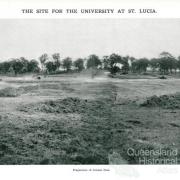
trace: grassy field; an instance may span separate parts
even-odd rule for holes
[[[139,148],[152,149],[159,149],[157,148],[171,149],[175,148],[180,150],[180,108],[173,109],[163,108],[159,106],[155,107],[140,106],[146,99],[154,95],[174,94],[180,91],[180,79],[168,79],[164,80],[156,79],[115,79],[104,77],[97,77],[93,79],[89,77],[85,78],[82,76],[77,77],[67,76],[51,76],[39,80],[29,77],[13,78],[3,77],[3,81],[0,82],[0,164],[126,164],[124,163],[133,164],[138,163],[138,157],[129,157],[127,153],[127,148],[141,149]],[[180,157],[178,153],[178,163],[180,163]]]

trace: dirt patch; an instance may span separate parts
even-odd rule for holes
[[[112,131],[112,110],[113,98],[114,94],[110,94],[115,87],[113,85],[112,87],[107,84],[106,88],[106,92],[103,92],[104,98],[90,99],[82,99],[78,97],[67,97],[63,99],[51,100],[47,100],[42,102],[23,105],[18,107],[18,110],[28,112],[23,115],[34,114],[39,114],[44,117],[45,120],[41,127],[39,124],[38,126],[36,121],[32,121],[37,126],[30,127],[28,126],[30,137],[29,135],[24,139],[25,143],[24,147],[32,148],[28,152],[32,158],[39,156],[36,154],[42,154],[42,148],[44,153],[45,149],[48,152],[38,158],[35,163],[38,164],[108,164],[108,156],[109,152],[112,147],[112,140],[113,136]],[[74,117],[75,114],[77,117],[77,121]],[[23,159],[23,165],[26,160]],[[37,131],[41,133],[37,134]],[[39,149],[36,148],[38,145]],[[62,120],[64,119],[68,121]],[[50,152],[47,150],[51,150]]]
[[[180,94],[178,93],[170,95],[155,96],[157,95],[147,98],[141,105],[141,106],[150,107],[160,107],[168,109],[177,109],[175,108],[179,109],[180,107]]]
[[[41,112],[48,113],[84,113],[88,111],[95,110],[99,110],[103,108],[105,102],[96,100],[96,101],[84,99],[82,99],[74,97],[68,97],[68,98],[56,100],[51,100],[35,104],[31,104],[19,107],[18,110],[26,112],[31,111]]]

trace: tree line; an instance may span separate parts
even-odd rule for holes
[[[158,72],[162,74],[176,73],[178,69],[180,72],[180,56],[176,58],[168,52],[161,52],[158,58],[146,59],[148,58],[142,58],[138,59],[130,56],[123,56],[114,53],[108,56],[103,56],[103,58],[99,58],[97,55],[93,54],[85,58],[79,58],[73,61],[71,57],[67,57],[61,60],[60,53],[55,53],[50,56],[46,53],[41,55],[37,60],[33,59],[29,60],[23,57],[9,60],[10,61],[5,61],[0,63],[0,74],[6,74],[11,73],[16,75],[26,73],[39,73],[41,72],[49,74],[74,71],[79,72],[85,69],[93,68],[98,69],[104,69],[108,71],[112,74],[120,73],[124,74],[128,74],[129,72],[134,73],[143,73],[147,72],[148,68],[153,72]]]

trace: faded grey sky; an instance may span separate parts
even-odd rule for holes
[[[52,53],[59,52],[62,58],[68,56],[73,57],[71,58],[86,57],[93,53],[100,56],[109,55],[112,53],[118,53],[121,55],[130,55],[136,57],[157,57],[160,52],[167,51],[171,53],[175,56],[180,56],[180,19],[48,19],[30,19],[14,19],[10,20],[0,20],[0,61],[23,56],[27,58],[38,58],[43,53],[47,53],[51,55]]]

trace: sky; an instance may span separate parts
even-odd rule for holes
[[[37,59],[41,54],[46,53],[50,55],[54,53],[60,52],[61,58],[70,57],[74,59],[81,57],[84,58],[92,54],[96,54],[101,57],[105,55],[109,55],[113,53],[117,53],[123,56],[129,55],[138,58],[145,57],[149,58],[156,57],[163,51],[168,51],[176,57],[180,55],[180,19],[48,19],[0,19],[0,62],[12,58],[25,57],[28,59]]]

